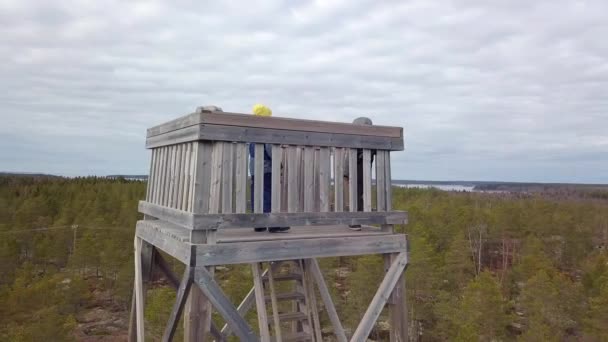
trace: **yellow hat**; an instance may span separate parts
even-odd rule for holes
[[[255,116],[259,116],[268,117],[272,116],[272,110],[266,106],[262,104],[255,104],[253,107],[253,113]]]

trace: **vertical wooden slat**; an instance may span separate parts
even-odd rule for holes
[[[352,213],[358,211],[358,201],[357,176],[358,178],[357,171],[357,149],[348,149],[349,167],[349,171],[348,169],[349,177],[349,208]]]
[[[222,164],[223,152],[223,142],[214,142],[213,145],[211,172],[210,188],[209,195],[209,214],[215,214],[219,213],[220,206],[221,188],[222,169],[223,163]]]
[[[236,183],[235,195],[236,199],[235,201],[236,207],[236,213],[246,213],[247,196],[247,162],[248,158],[247,145],[244,143],[238,143],[236,146],[236,173],[235,171]]]
[[[319,173],[320,211],[323,212],[329,212],[329,200],[330,178],[330,152],[329,148],[325,147],[321,147],[319,155]]]
[[[314,199],[314,211],[319,213],[320,209],[320,190],[319,181],[320,175],[319,177],[320,167],[319,163],[320,157],[320,152],[319,148],[314,148],[314,165],[313,174],[314,180],[313,178],[314,186],[313,185],[314,193],[313,195]]]
[[[335,197],[334,202],[334,212],[342,212],[343,210],[344,196],[343,192],[344,186],[344,170],[343,166],[344,162],[343,149],[341,148],[335,148],[334,153],[334,193]]]
[[[176,175],[176,187],[174,205],[175,209],[181,209],[183,193],[184,185],[184,159],[185,155],[184,151],[185,147],[185,144],[179,144],[178,149]]]
[[[168,183],[169,157],[169,147],[165,146],[166,147],[162,147],[163,151],[162,163],[161,168],[160,189],[160,194],[158,200],[158,204],[163,205],[167,205],[165,200],[169,182]]]
[[[222,179],[222,213],[232,213],[233,196],[233,161],[234,157],[233,150],[233,143],[229,142],[224,142],[223,144]]]
[[[385,171],[386,201],[385,206],[386,204],[386,211],[391,211],[392,209],[392,187],[391,168],[390,155],[390,151],[384,151],[384,155]]]
[[[271,200],[271,211],[276,213],[281,211],[281,171],[282,149],[281,145],[272,145],[272,174],[271,189],[272,193]]]
[[[153,149],[151,152],[149,172],[147,182],[146,201],[151,202],[152,202],[151,199],[153,191],[153,185],[152,187],[154,176],[154,168],[156,156],[156,149]]]
[[[304,151],[304,161],[303,165],[304,171],[304,190],[303,188],[304,196],[304,212],[313,212],[314,210],[315,199],[314,198],[314,151],[313,147],[306,147]]]
[[[376,154],[376,189],[377,211],[385,211],[386,207],[385,205],[386,201],[385,170],[385,164],[384,151],[378,150]]]
[[[254,213],[263,213],[264,187],[264,144],[255,144],[254,172]]]
[[[164,163],[163,156],[163,152],[164,148],[160,147],[155,149],[156,153],[157,153],[155,166],[154,173],[155,174],[154,179],[152,199],[152,203],[159,204],[159,199],[161,188],[160,190],[161,178],[161,174],[162,164]]]
[[[371,185],[372,181],[371,172],[371,151],[368,149],[363,149],[363,199],[364,211],[368,212],[372,210],[371,199]]]
[[[298,191],[299,190],[298,183],[298,177],[297,179],[298,172],[297,167],[298,169],[297,155],[296,153],[297,147],[293,146],[289,146],[287,150],[288,158],[288,171],[287,190],[288,202],[287,204],[288,208],[288,212],[298,212],[298,200],[299,196]]]
[[[193,205],[193,213],[201,214],[208,213],[209,209],[209,193],[210,189],[212,156],[213,147],[212,143],[206,142],[195,142],[196,146],[196,154],[194,157],[195,164],[194,173],[194,182]]]
[[[288,146],[281,145],[283,151],[281,161],[282,159],[283,170],[281,180],[281,212],[288,212],[288,176],[289,172],[288,161],[289,151]]]
[[[184,156],[183,175],[184,179],[183,180],[183,187],[181,205],[181,210],[188,211],[188,202],[189,204],[188,198],[190,187],[191,174],[190,173],[191,153],[191,149],[192,143],[186,143],[184,147]]]
[[[297,169],[298,173],[297,177],[298,181],[298,211],[303,213],[304,209],[304,160],[303,162],[304,154],[304,147],[298,147],[296,151],[298,165]]]
[[[175,169],[176,159],[177,147],[176,145],[172,145],[170,149],[170,153],[169,176],[169,184],[166,202],[166,206],[173,207],[173,194],[175,187]]]

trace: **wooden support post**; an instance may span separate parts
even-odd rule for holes
[[[135,294],[136,330],[137,342],[141,342],[145,341],[144,318],[144,309],[145,291],[143,277],[142,254],[142,248],[143,240],[136,236],[134,240],[134,255],[135,277],[135,284],[134,288]]]
[[[309,309],[311,321],[309,323],[313,329],[314,336],[313,341],[317,341],[321,342],[324,340],[322,338],[320,322],[315,290],[312,277],[310,273],[308,264],[306,259],[302,260],[303,272],[303,279],[306,296],[308,300],[307,305]]]
[[[261,339],[263,342],[270,341],[270,335],[268,321],[263,283],[261,272],[261,263],[251,263],[254,284],[257,312],[260,334]]]
[[[407,310],[405,301],[404,274],[402,274],[399,278],[392,292],[387,304],[389,312],[390,334],[390,342],[403,342],[408,341]],[[385,264],[389,266],[387,269],[394,263],[398,255],[397,253],[384,254]]]
[[[350,341],[365,341],[369,335],[375,323],[395,286],[401,278],[404,270],[407,264],[407,252],[401,252],[396,257],[380,285],[378,290],[373,298],[371,303],[364,315],[359,325],[353,335]]]

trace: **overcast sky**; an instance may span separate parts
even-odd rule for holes
[[[343,121],[365,114],[379,124],[405,127],[406,151],[393,154],[393,177],[401,179],[530,181],[608,183],[608,1],[511,0],[443,1],[260,1],[168,1],[164,2],[60,1],[1,1],[0,6],[0,171],[26,171],[69,175],[146,174],[149,152],[144,149],[146,128],[191,112],[199,105],[215,104],[227,111],[248,113],[254,103],[266,103],[276,116]]]

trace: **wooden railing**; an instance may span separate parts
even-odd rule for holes
[[[391,182],[390,151],[403,150],[403,132],[401,128],[381,126],[363,126],[341,123],[266,117],[219,112],[206,112],[200,111],[149,129],[146,145],[152,152],[146,201],[140,202],[139,212],[195,230],[217,229],[235,227],[352,224],[388,224],[405,223],[407,218],[405,213],[391,211]],[[255,177],[253,213],[248,214],[249,162],[248,143],[255,143],[254,174],[261,175],[264,170],[264,144],[272,144],[272,213],[263,214],[263,177]],[[358,152],[363,155],[363,208],[357,208],[357,166]],[[372,166],[375,166],[375,196],[372,196]],[[343,177],[347,161],[350,182],[346,185]]]

